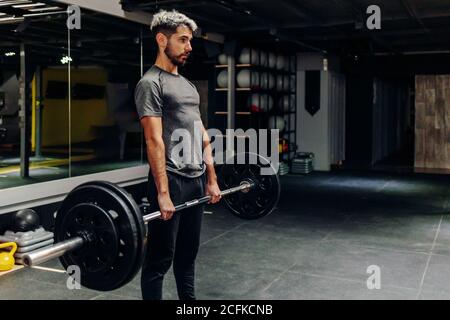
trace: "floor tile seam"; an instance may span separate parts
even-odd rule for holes
[[[327,239],[320,243],[321,244],[328,244],[334,242],[338,243],[340,246],[347,247],[359,247],[374,250],[389,252],[401,253],[419,255],[429,255],[429,251],[418,251],[402,249],[394,249],[390,247],[388,248],[380,246],[375,246],[360,244],[354,243],[350,243],[345,240],[339,239]]]
[[[294,263],[284,270],[279,273],[272,281],[261,290],[261,292],[265,292],[277,281],[285,274],[290,270],[294,268],[296,265],[296,263]]]
[[[288,273],[300,274],[306,276],[319,278],[326,279],[337,280],[351,282],[362,284],[368,283],[366,282],[368,281],[363,281],[359,279],[340,277],[330,275],[320,274],[311,273],[293,270],[290,270]],[[382,284],[381,288],[385,287],[390,288],[401,289],[405,289],[415,291],[419,290],[417,289],[419,288],[414,288],[402,286],[390,285]]]
[[[244,222],[240,224],[216,236],[203,242],[201,242],[200,246],[206,245],[208,243],[212,241],[216,240],[233,231],[238,229],[243,225],[247,224],[248,223]]]
[[[444,216],[445,215],[442,215],[437,229],[435,235],[434,240],[429,253],[428,256],[427,263],[424,270],[420,284],[419,291],[417,294],[416,299],[419,299],[420,295],[421,295],[423,286],[425,279],[429,266],[431,259],[433,255],[432,254],[434,250],[437,240],[441,226]]]

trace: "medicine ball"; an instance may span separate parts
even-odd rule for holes
[[[34,210],[30,209],[24,209],[19,211],[13,215],[12,227],[12,231],[17,232],[23,232],[32,231],[38,228],[40,223],[39,217],[38,215]]]

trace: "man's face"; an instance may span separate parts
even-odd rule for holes
[[[184,26],[177,27],[177,32],[173,34],[168,40],[167,45],[164,51],[167,56],[175,66],[184,66],[192,50],[191,44],[192,36],[193,38],[192,32],[188,27]]]

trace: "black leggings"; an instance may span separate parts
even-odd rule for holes
[[[176,281],[179,300],[195,300],[194,284],[195,262],[200,242],[200,232],[204,206],[198,205],[175,213],[168,222],[161,219],[152,220],[148,225],[148,240],[146,257],[142,268],[141,283],[142,296],[144,300],[162,300],[163,278],[173,262],[173,269]],[[167,171],[169,186],[169,190],[172,202],[176,205],[205,195],[205,177],[191,178],[184,177]],[[152,175],[149,173],[148,192],[148,199],[150,203],[150,213],[159,210],[156,187]]]

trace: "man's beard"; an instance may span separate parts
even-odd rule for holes
[[[186,61],[185,59],[184,61],[180,59],[181,60],[177,59],[182,57],[181,56],[185,55],[187,57],[190,55],[188,54],[182,54],[177,56],[172,53],[171,48],[170,46],[167,46],[164,51],[166,55],[169,59],[175,66],[182,67],[185,65]]]

